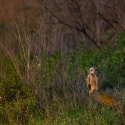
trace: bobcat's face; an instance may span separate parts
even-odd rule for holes
[[[94,67],[91,67],[89,71],[89,74],[93,76],[94,78],[94,76],[99,74],[99,72],[98,68]]]

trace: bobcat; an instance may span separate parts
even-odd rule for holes
[[[101,81],[101,74],[98,69],[99,68],[97,68],[93,66],[93,67],[90,68],[88,74],[86,81],[87,88],[89,89],[89,95],[93,93],[94,89],[95,90],[97,91],[98,89],[98,85]]]

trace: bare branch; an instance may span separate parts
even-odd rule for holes
[[[61,24],[62,24],[70,28],[73,28],[77,30],[78,31],[82,32],[86,37],[87,38],[93,43],[96,47],[101,49],[101,47],[94,38],[95,35],[94,34],[90,27],[85,23],[83,22],[82,15],[79,4],[77,3],[79,2],[73,1],[71,2],[75,2],[77,9],[79,17],[76,17],[80,19],[80,22],[79,21],[75,19],[77,24],[78,24],[79,27],[72,25],[62,20],[58,17],[55,15],[57,14],[55,14],[50,10],[49,9],[46,5],[40,2],[41,5],[45,7],[45,8],[52,16],[53,17]],[[81,24],[79,23],[81,22]],[[88,33],[87,31],[88,29]],[[92,37],[91,35],[92,33]]]

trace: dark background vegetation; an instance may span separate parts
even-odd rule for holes
[[[19,124],[58,125],[65,125],[69,124],[73,125],[90,124],[108,124],[118,124],[125,125],[125,102],[124,104],[125,96],[125,49],[125,1],[123,0],[52,0],[26,0],[28,1],[14,0],[8,1],[1,0],[0,3],[0,67],[0,118],[2,125],[7,124]],[[119,103],[112,108],[102,104],[98,104],[91,99],[88,94],[85,83],[85,79],[87,75],[87,69],[93,65],[98,67],[102,74],[103,81],[100,87],[99,92],[116,99]]]

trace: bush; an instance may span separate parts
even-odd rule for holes
[[[103,79],[103,83],[99,91],[103,91],[108,92],[109,88],[112,94],[116,99],[121,100],[125,100],[123,91],[125,76],[124,72],[125,70],[125,36],[120,33],[117,38],[117,44],[114,46],[106,46],[101,50],[97,49],[93,51],[85,49],[83,44],[80,44],[76,51],[72,52],[73,53],[56,51],[48,56],[43,52],[41,53],[40,62],[38,65],[33,65],[36,67],[31,70],[33,74],[38,74],[33,76],[34,82],[30,81],[22,81],[18,75],[12,62],[9,58],[4,56],[0,58],[0,63],[1,69],[0,78],[1,82],[0,86],[1,106],[1,111],[0,116],[3,124],[7,123],[10,124],[21,124],[25,123],[30,124],[91,124],[95,123],[102,124],[120,124],[124,123],[124,101],[121,105],[122,109],[118,108],[116,109],[114,108],[112,109],[103,105],[96,104],[89,99],[88,93],[86,89],[85,83],[86,73],[87,68],[93,66],[97,66],[100,70],[102,74]],[[19,59],[21,58],[16,58],[20,60],[20,67],[22,70],[22,77],[25,72],[23,65],[26,64]],[[21,57],[18,54],[17,57]],[[117,113],[117,118],[115,117]],[[107,114],[109,116],[107,119]],[[25,73],[24,76],[25,79]]]

